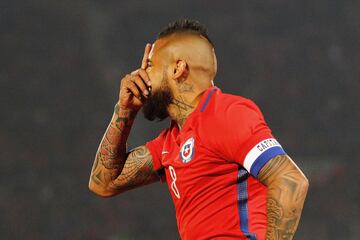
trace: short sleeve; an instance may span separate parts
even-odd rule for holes
[[[214,141],[216,150],[229,161],[238,163],[242,166],[252,175],[256,177],[261,169],[269,160],[278,155],[286,154],[282,147],[273,136],[270,129],[266,123],[260,109],[250,100],[232,103],[225,108],[222,112],[222,116],[217,116],[216,118],[217,126],[215,126],[217,133],[215,134],[216,138]]]
[[[161,163],[162,151],[163,147],[166,137],[168,130],[169,129],[165,129],[165,130],[161,132],[159,136],[152,140],[146,143],[146,146],[149,150],[152,156],[153,165],[154,169],[158,174],[162,181],[166,180],[164,179],[165,176],[163,167]]]

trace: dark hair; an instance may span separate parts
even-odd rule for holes
[[[174,33],[185,32],[196,33],[206,38],[213,47],[214,47],[214,45],[208,35],[208,32],[205,26],[200,23],[199,21],[195,20],[184,19],[180,19],[173,22],[171,23],[161,31],[158,35],[158,39],[164,37],[168,36]]]

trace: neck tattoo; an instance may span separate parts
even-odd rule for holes
[[[178,124],[181,128],[189,114],[193,111],[195,107],[192,105],[186,102],[183,97],[180,96],[179,98],[175,99],[173,99],[172,105],[174,106],[175,112],[174,110],[175,116],[174,115],[173,118]]]

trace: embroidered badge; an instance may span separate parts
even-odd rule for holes
[[[180,152],[180,156],[183,163],[187,163],[191,161],[193,159],[194,151],[194,138],[192,137],[185,142],[181,148]]]

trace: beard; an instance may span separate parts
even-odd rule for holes
[[[150,95],[147,100],[143,106],[142,111],[144,115],[145,118],[151,121],[156,120],[161,121],[165,119],[169,116],[168,109],[167,111],[168,107],[172,102],[173,98],[171,90],[169,87],[165,78],[163,78],[162,83],[162,84],[159,90],[151,92]]]

